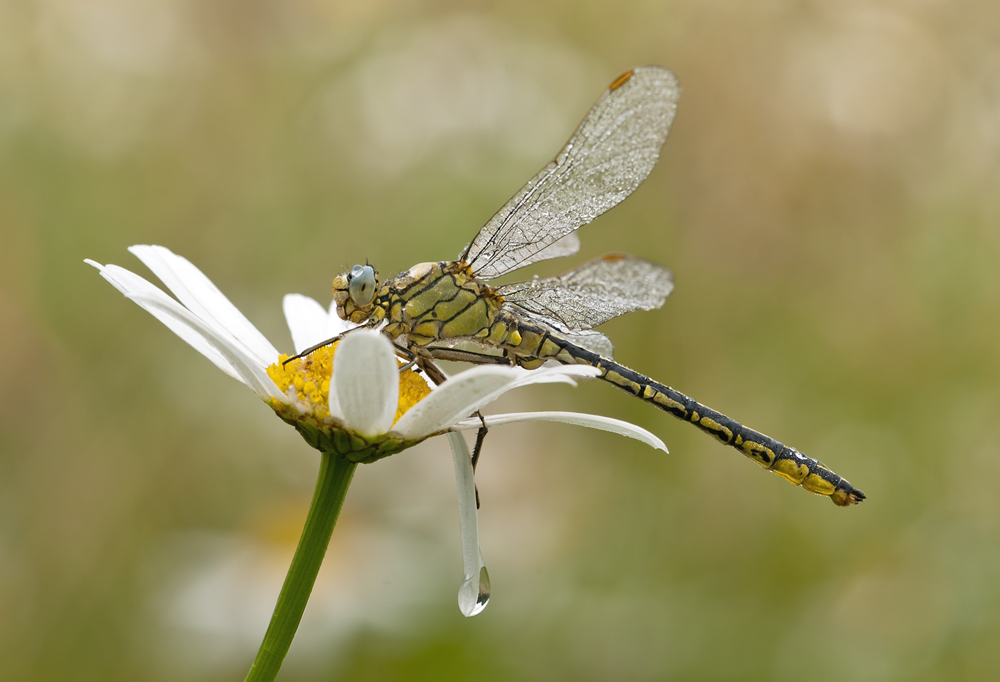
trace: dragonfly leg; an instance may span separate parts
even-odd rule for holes
[[[494,364],[509,365],[513,364],[511,360],[504,355],[497,355],[491,354],[452,348],[439,348],[431,347],[424,349],[434,358],[440,360],[460,362],[467,362],[473,364]]]
[[[472,456],[472,462],[473,470],[475,471],[481,452],[482,446],[488,430],[484,417],[481,412],[477,410],[475,414],[480,420],[481,426],[477,432],[477,437],[475,447]]]
[[[301,352],[283,361],[282,366],[286,365],[288,363],[306,356],[319,349],[337,342],[344,338],[348,334],[358,329],[367,328],[363,326],[359,326],[351,329],[312,346]]]
[[[416,362],[419,366],[435,384],[439,385],[444,382],[446,378],[444,374],[430,359],[414,353],[414,357],[412,362]],[[476,443],[471,457],[471,461],[474,472],[479,459],[488,429],[484,417],[478,409],[475,414],[481,420],[481,426],[477,433]],[[499,356],[493,356],[468,352],[467,355],[483,358],[492,358],[479,363],[496,362],[503,364],[506,358]],[[475,488],[477,510],[480,508],[480,499],[477,484]],[[443,359],[454,359],[453,355]],[[458,353],[466,354],[465,350]],[[449,351],[454,349],[439,349]]]
[[[417,365],[435,385],[440,385],[446,381],[447,377],[442,370],[437,367],[430,359],[420,355],[414,354],[413,360]]]
[[[337,342],[343,338],[348,332],[345,332],[336,336],[314,345],[299,353],[283,361],[282,366],[288,365],[288,363],[306,356],[319,349]]]
[[[399,367],[399,372],[401,373],[417,364],[417,354],[408,348],[394,344],[396,354],[408,360],[405,364]]]
[[[368,323],[350,329],[326,340],[314,345],[282,362],[283,366],[292,361],[304,357],[321,348],[339,341],[349,334],[360,329],[371,329],[374,325]]]
[[[478,430],[475,446],[472,455],[471,460],[474,474],[479,460],[483,445],[488,429],[484,417],[481,412],[477,410],[475,414],[478,416],[481,422],[481,426]],[[478,485],[475,486],[476,502],[477,511],[480,507],[480,499],[478,491]]]

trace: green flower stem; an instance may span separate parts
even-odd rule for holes
[[[275,679],[289,648],[300,621],[325,554],[348,488],[357,465],[334,453],[321,452],[321,466],[313,498],[301,536],[263,641],[253,664],[246,678],[246,682],[270,682]]]

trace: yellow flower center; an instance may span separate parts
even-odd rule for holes
[[[282,392],[292,400],[291,408],[273,399],[268,402],[276,412],[298,419],[306,418],[317,426],[331,423],[331,418],[328,405],[330,384],[333,367],[333,359],[337,343],[318,349],[306,357],[284,364],[289,356],[282,354],[277,363],[270,365],[266,371]],[[418,373],[408,369],[399,373],[399,401],[394,419],[394,423],[407,411],[431,392],[426,382]]]

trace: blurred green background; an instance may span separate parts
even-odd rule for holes
[[[134,243],[163,244],[195,262],[281,349],[291,348],[279,306],[284,292],[302,292],[327,303],[332,276],[366,258],[390,275],[419,261],[453,258],[497,208],[556,152],[609,81],[631,66],[654,62],[676,70],[683,88],[678,115],[659,166],[631,199],[584,230],[581,256],[526,272],[552,274],[608,251],[634,252],[672,267],[678,286],[661,311],[630,315],[606,325],[621,361],[826,462],[870,496],[862,506],[844,510],[786,484],[711,439],[605,385],[530,388],[509,395],[489,410],[558,409],[594,412],[636,422],[664,438],[669,456],[618,437],[552,424],[507,426],[492,433],[479,472],[483,551],[493,579],[493,601],[483,615],[465,620],[456,605],[461,559],[451,458],[443,438],[358,471],[314,595],[280,680],[984,680],[1000,678],[1000,463],[994,431],[1000,410],[1000,5],[990,0],[574,3],[236,0],[0,0],[0,494],[0,676],[5,680],[238,680],[244,677],[264,630],[311,495],[318,457],[261,402],[106,284],[83,258],[147,271],[124,249]]]

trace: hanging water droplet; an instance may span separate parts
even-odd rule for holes
[[[458,595],[458,599],[461,612],[468,617],[475,616],[485,608],[490,598],[490,579],[485,565],[481,565],[478,576],[470,576],[465,579],[460,588]]]

